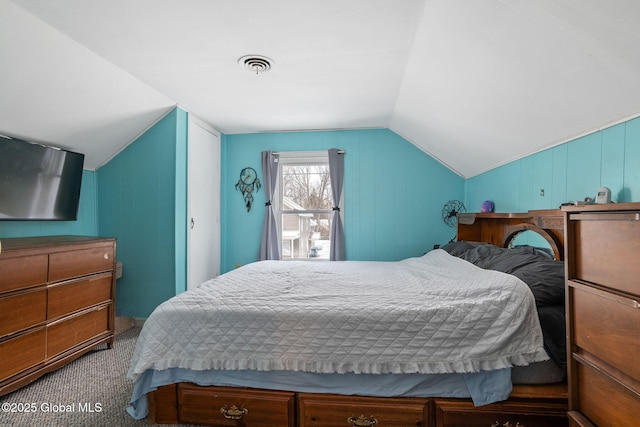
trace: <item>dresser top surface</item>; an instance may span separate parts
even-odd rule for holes
[[[108,238],[92,236],[62,235],[56,236],[40,236],[30,237],[4,238],[0,239],[0,253],[26,249],[31,248],[42,248],[54,246],[59,247],[69,245],[74,245],[83,243],[87,243],[111,241],[115,241],[115,238]]]
[[[629,202],[625,203],[594,204],[578,206],[563,206],[561,211],[572,212],[597,212],[620,211],[640,211],[640,202]]]

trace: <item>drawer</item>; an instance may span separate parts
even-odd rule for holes
[[[334,395],[323,395],[300,393],[298,397],[299,421],[299,427],[308,427],[312,426],[325,427],[346,427],[351,426],[404,427],[429,426],[429,400],[416,398],[383,398]]]
[[[47,297],[45,288],[39,288],[39,289],[12,295],[8,297],[0,298],[0,337],[37,325],[46,321],[46,309]]]
[[[114,267],[114,246],[111,244],[91,248],[52,253],[49,257],[49,281],[52,282],[70,279],[86,275],[112,270]]]
[[[637,425],[640,408],[640,402],[639,389],[635,393],[620,384],[603,375],[595,369],[586,364],[578,363],[577,368],[578,388],[577,392],[578,410],[598,426],[628,426]]]
[[[48,308],[47,306],[48,319],[52,319],[104,302],[108,302],[111,300],[112,278],[112,274],[104,274],[81,280],[48,286]]]
[[[579,279],[626,292],[640,295],[640,283],[637,279],[640,274],[640,265],[636,263],[630,263],[628,258],[619,254],[636,254],[640,252],[640,221],[635,219],[639,216],[634,213],[585,213],[583,214],[571,214],[569,225],[574,231],[573,240],[579,244],[568,244],[575,249],[574,260],[574,277]]]
[[[48,257],[47,253],[42,255],[38,255],[10,258],[4,258],[0,259],[0,293],[8,291],[21,289],[47,283]]]
[[[435,405],[436,427],[487,427],[518,426],[523,427],[527,426],[546,427],[565,427],[570,424],[566,414],[566,405],[547,402],[505,402],[476,407],[470,401],[460,400],[437,400]]]
[[[89,340],[108,331],[109,304],[64,319],[47,325],[47,357],[48,359],[61,353],[79,344]]]
[[[0,363],[0,381],[20,372],[44,362],[45,358],[45,328],[41,327],[7,340],[0,342],[0,359],[3,363]]]
[[[291,392],[272,391],[223,387],[201,387],[193,384],[181,383],[178,387],[178,405],[179,423],[185,423],[206,424],[218,426],[269,427],[293,427],[295,423],[295,394]]]
[[[637,356],[640,352],[640,306],[636,300],[613,294],[586,286],[576,284],[569,288],[573,298],[573,343],[583,350],[595,356],[624,373],[640,381],[640,365],[637,361]]]

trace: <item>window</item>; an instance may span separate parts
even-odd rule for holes
[[[329,259],[330,251],[330,233],[333,214],[333,204],[327,152],[280,152],[276,205],[277,209],[276,214],[281,236],[282,259]]]

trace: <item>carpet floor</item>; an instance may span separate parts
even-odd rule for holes
[[[31,384],[5,396],[0,397],[0,426],[5,427],[14,426],[67,427],[102,426],[108,427],[151,426],[146,420],[135,420],[125,411],[133,390],[133,381],[126,377],[135,344],[141,328],[133,328],[116,336],[113,349],[107,349],[105,345],[100,346],[58,370],[43,376]]]

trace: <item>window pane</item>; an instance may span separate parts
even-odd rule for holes
[[[330,233],[332,212],[326,213],[282,213],[282,259],[329,259],[330,249]]]
[[[328,165],[324,164],[322,165],[282,165],[282,210],[331,210],[332,206],[332,199]]]
[[[330,232],[333,204],[329,172],[328,159],[324,157],[318,157],[314,160],[292,158],[280,164],[280,201],[282,248],[282,259],[321,259],[328,260],[330,255]]]

